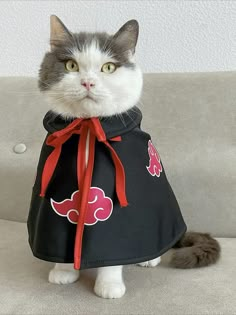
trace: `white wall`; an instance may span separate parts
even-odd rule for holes
[[[213,71],[236,70],[236,1],[135,1],[98,1],[0,1],[0,75],[37,75],[38,68],[44,53],[48,49],[49,29],[49,14],[57,14],[72,31],[91,30],[103,31],[114,32],[128,19],[135,18],[140,22],[140,34],[137,57],[142,67],[145,72],[174,72],[197,71]]]

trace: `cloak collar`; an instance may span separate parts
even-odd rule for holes
[[[125,113],[118,115],[110,116],[112,117],[100,118],[99,120],[104,131],[107,139],[114,138],[112,137],[120,136],[128,132],[136,127],[140,125],[142,118],[142,114],[138,107],[134,106],[134,107]],[[65,128],[72,122],[77,118],[65,120],[62,116],[50,110],[45,116],[43,122],[44,127],[49,133],[53,133],[60,130]]]

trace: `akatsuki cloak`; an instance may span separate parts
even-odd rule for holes
[[[141,130],[140,126],[142,115],[139,108],[135,107],[122,116],[114,116],[107,118],[75,119],[68,121],[50,111],[46,115],[43,122],[48,133],[42,147],[38,165],[35,183],[33,189],[28,220],[29,243],[35,256],[44,260],[60,263],[74,263],[76,269],[80,269],[116,265],[132,264],[153,259],[161,255],[176,244],[186,231],[186,227],[174,194],[166,177],[164,169],[158,153],[152,143],[150,135]]]

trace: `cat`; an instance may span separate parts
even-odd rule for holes
[[[49,104],[52,111],[67,120],[78,118],[104,117],[108,118],[115,115],[120,115],[132,109],[140,100],[143,84],[142,72],[135,60],[135,52],[139,31],[139,26],[137,20],[131,20],[126,23],[113,35],[105,33],[71,33],[57,16],[51,15],[51,33],[50,42],[51,50],[47,52],[42,62],[39,73],[39,87]],[[186,232],[175,245],[177,249],[173,255],[171,263],[175,268],[189,268],[205,266],[215,263],[219,259],[220,253],[220,247],[217,241],[208,234],[190,232]],[[121,298],[125,293],[126,289],[122,274],[122,265],[114,266],[98,267],[94,290],[97,295],[103,298]],[[73,264],[56,263],[54,267],[49,274],[49,282],[59,284],[66,284],[76,282],[79,277],[79,271],[74,269]],[[138,264],[144,267],[155,267],[160,263],[161,257],[155,258]]]

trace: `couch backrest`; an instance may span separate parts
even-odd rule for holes
[[[208,74],[146,74],[144,78],[144,90],[141,107],[144,116],[142,125],[152,136],[154,142],[161,156],[167,175],[178,200],[189,229],[200,231],[208,231],[217,236],[236,236],[236,180],[235,176],[236,164],[235,158],[236,154],[235,146],[236,138],[235,125],[236,103],[236,73],[210,73]],[[0,78],[0,122],[1,126],[0,183],[0,219],[26,221],[32,188],[41,145],[46,133],[42,125],[42,119],[48,108],[42,97],[37,90],[37,80],[33,78]],[[23,142],[27,148],[23,154],[16,154],[13,149],[15,145]]]

